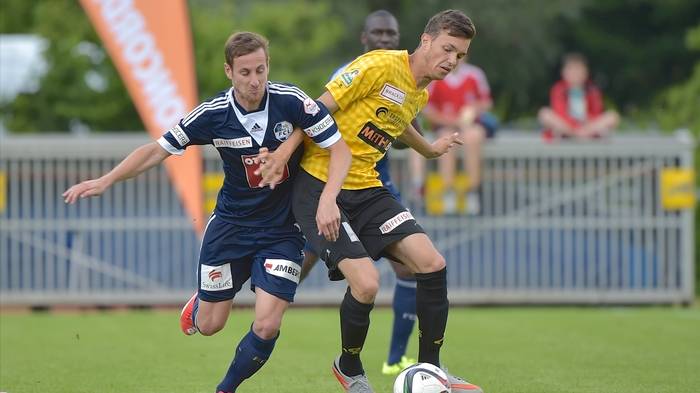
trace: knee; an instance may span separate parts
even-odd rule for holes
[[[265,318],[256,318],[253,324],[253,332],[259,337],[265,340],[271,339],[277,336],[281,326],[281,319],[273,317],[267,317]]]
[[[362,303],[368,304],[373,302],[378,292],[379,286],[379,282],[378,278],[369,278],[369,277],[351,286],[351,290],[353,297],[357,300]]]
[[[486,132],[483,126],[478,124],[475,124],[464,131],[462,134],[463,139],[466,145],[479,145],[484,141]]]
[[[446,263],[444,257],[440,254],[436,252],[436,253],[422,263],[418,265],[418,269],[417,273],[430,273],[442,270],[446,267]]]
[[[225,320],[224,322],[214,321],[201,321],[203,322],[198,321],[197,326],[198,331],[204,336],[211,336],[222,330],[225,325]]]
[[[405,280],[411,280],[415,279],[415,277],[413,273],[409,268],[402,264],[394,263],[392,261],[392,265],[394,268],[394,270],[398,279]]]

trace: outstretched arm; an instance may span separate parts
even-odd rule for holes
[[[156,142],[152,142],[141,146],[136,149],[108,173],[96,179],[87,180],[72,186],[63,193],[65,203],[71,204],[82,198],[101,195],[106,189],[116,182],[131,178],[157,165],[170,155]]]
[[[455,133],[440,138],[431,144],[411,125],[409,124],[404,133],[400,135],[398,139],[415,150],[426,158],[436,158],[444,154],[456,144],[462,145],[463,141],[459,137],[459,133]]]

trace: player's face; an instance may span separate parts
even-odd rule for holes
[[[379,49],[394,49],[398,48],[399,42],[399,36],[398,23],[394,17],[375,16],[368,21],[366,26],[366,30],[362,33],[361,40],[365,47],[365,51],[369,51]]]
[[[446,75],[456,67],[461,59],[465,57],[470,46],[471,40],[466,38],[450,36],[447,32],[443,31],[434,38],[426,34],[423,34],[421,46],[426,45],[426,57],[429,77],[434,80],[444,79]]]
[[[269,70],[267,56],[263,48],[257,50],[245,55],[234,58],[232,67],[225,63],[225,68],[226,74],[234,86],[236,98],[241,101],[254,105],[259,104],[263,97],[268,79]]]

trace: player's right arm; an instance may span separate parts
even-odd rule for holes
[[[326,90],[318,99],[318,101],[322,102],[326,107],[331,114],[335,113],[339,108],[339,107],[334,98],[330,92]]]
[[[80,199],[92,196],[99,196],[114,183],[134,177],[147,170],[159,164],[172,154],[177,155],[182,155],[188,146],[208,144],[212,143],[212,119],[222,115],[222,111],[227,105],[225,96],[221,95],[214,99],[203,103],[193,110],[176,125],[164,133],[157,141],[146,144],[136,149],[131,153],[119,164],[108,173],[99,178],[84,181],[71,187],[62,194],[66,203],[71,204]]]
[[[166,151],[156,142],[152,142],[141,146],[136,149],[108,173],[96,179],[87,180],[72,186],[63,193],[65,203],[71,204],[80,199],[93,196],[99,196],[114,183],[134,177],[147,170],[159,164],[171,154]]]

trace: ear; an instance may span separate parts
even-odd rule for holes
[[[364,46],[368,45],[367,44],[367,36],[366,32],[363,31],[361,34],[360,39],[361,44]]]
[[[432,38],[429,34],[425,33],[422,33],[420,38],[421,44],[421,46],[427,46],[428,50],[429,49],[432,42]]]
[[[229,66],[229,64],[225,62],[224,65],[225,74],[229,80],[233,80],[233,72],[231,66]]]

